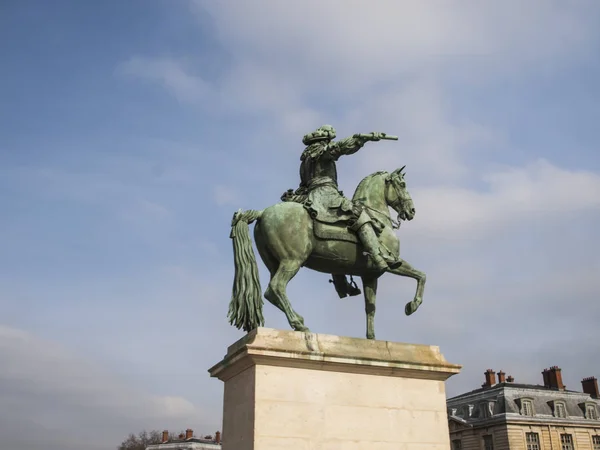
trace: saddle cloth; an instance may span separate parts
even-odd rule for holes
[[[313,228],[315,236],[318,238],[326,240],[334,240],[355,243],[359,242],[356,234],[347,229],[347,225],[343,223],[333,224],[321,222],[317,220],[313,220]]]

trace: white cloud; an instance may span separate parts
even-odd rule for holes
[[[199,77],[191,75],[183,62],[173,60],[169,58],[148,58],[136,56],[121,64],[117,69],[117,73],[160,83],[180,101],[185,103],[189,102],[193,103],[203,99],[208,94],[209,88],[205,82]]]
[[[413,196],[418,212],[420,233],[442,236],[471,235],[476,232],[494,233],[509,226],[520,227],[525,226],[528,220],[543,218],[550,220],[560,219],[571,220],[582,212],[600,209],[600,175],[582,170],[567,170],[556,167],[544,160],[539,160],[525,167],[509,168],[490,173],[481,177],[488,186],[480,191],[444,185],[415,190]]]
[[[12,422],[25,424],[29,420],[42,424],[48,429],[72,429],[73,433],[63,434],[63,443],[68,449],[85,435],[91,445],[112,442],[118,443],[130,432],[157,422],[179,426],[183,422],[199,422],[203,414],[185,398],[170,396],[158,396],[147,393],[111,374],[100,366],[71,353],[61,346],[42,339],[31,334],[8,326],[0,326],[0,358],[3,362],[3,369],[0,375],[0,402],[3,406],[0,416],[8,416]],[[21,435],[15,427],[4,428],[0,419],[0,432],[5,438],[16,441],[30,439],[32,435]],[[82,417],[86,417],[85,422],[80,421]]]
[[[0,349],[5,365],[1,375],[3,382],[8,382],[23,386],[27,385],[30,393],[36,392],[42,395],[50,395],[62,398],[64,402],[91,409],[102,408],[109,408],[109,412],[124,417],[148,418],[161,417],[184,418],[198,413],[195,407],[183,398],[159,397],[146,394],[127,384],[91,363],[70,353],[61,346],[45,341],[26,332],[5,326],[0,326]]]
[[[358,164],[351,165],[360,169],[360,175],[383,169],[390,170],[407,165],[411,174],[411,179],[424,183],[438,184],[442,181],[447,182],[459,181],[469,175],[471,170],[469,158],[472,154],[485,152],[489,154],[505,140],[502,132],[487,125],[479,124],[474,119],[457,115],[445,102],[444,92],[438,84],[426,77],[407,82],[365,97],[361,104],[339,119],[339,130],[347,130],[346,133],[380,131],[399,136],[399,141],[393,142],[368,143],[360,153],[353,157],[359,159]],[[355,178],[359,174],[354,174],[354,184],[359,181]]]
[[[498,3],[464,0],[450,4],[389,0],[379,0],[376,6],[359,0],[313,0],[291,4],[277,1],[248,2],[216,2],[193,0],[191,5],[198,14],[209,13],[215,22],[220,38],[239,59],[253,59],[261,62],[305,90],[319,82],[334,93],[353,91],[385,81],[394,81],[402,74],[429,71],[453,65],[475,65],[492,72],[534,67],[544,61],[556,62],[557,58],[568,58],[586,43],[595,30],[595,24],[589,14],[598,8],[592,1],[581,2],[576,6],[539,0],[523,3],[515,0]]]
[[[406,158],[405,162],[415,167],[427,167],[427,173],[416,173],[438,180],[459,180],[468,174],[464,158],[474,148],[491,150],[505,139],[504,133],[472,117],[458,116],[447,102],[444,80],[451,76],[467,77],[469,83],[505,79],[509,76],[522,76],[550,64],[567,65],[572,59],[594,50],[596,27],[590,13],[599,8],[591,2],[581,2],[575,7],[538,0],[523,4],[515,0],[499,4],[464,0],[451,5],[380,0],[376,9],[364,2],[335,0],[288,3],[272,1],[245,2],[211,2],[191,0],[192,11],[214,22],[219,40],[230,56],[230,67],[211,87],[208,101],[197,95],[196,85],[207,86],[200,71],[192,73],[179,59],[136,57],[125,66],[137,68],[128,72],[137,74],[161,72],[155,80],[173,79],[166,84],[180,86],[174,93],[196,101],[214,114],[247,114],[254,118],[262,116],[270,123],[266,127],[268,136],[298,136],[323,123],[332,123],[340,129],[382,128],[401,137],[397,147],[383,152],[375,151],[361,161],[370,168],[387,159],[392,150]],[[336,105],[336,114],[319,105],[323,101]]]

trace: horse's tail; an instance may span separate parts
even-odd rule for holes
[[[261,217],[262,211],[249,210],[245,211],[239,210],[233,215],[230,237],[233,243],[235,274],[228,314],[229,322],[237,328],[249,332],[256,328],[264,325],[264,318],[262,312],[263,302],[257,264],[249,231],[249,225]]]

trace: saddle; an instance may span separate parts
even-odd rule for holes
[[[290,189],[281,196],[281,201],[286,202],[294,202],[302,204],[313,220],[313,232],[316,238],[326,240],[343,241],[358,244],[359,240],[355,233],[349,230],[350,221],[344,218],[338,221],[334,222],[330,220],[319,220],[317,212],[312,206],[310,201],[307,195]],[[378,235],[383,227],[376,219],[372,217],[375,231]]]
[[[313,231],[315,236],[320,239],[327,240],[332,240],[349,242],[358,244],[359,241],[355,233],[354,233],[348,229],[348,224],[343,222],[334,224],[321,222],[313,218]]]

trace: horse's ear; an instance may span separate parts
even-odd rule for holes
[[[402,174],[402,172],[406,166],[407,165],[403,166],[399,169],[395,170],[394,173],[398,174]]]

